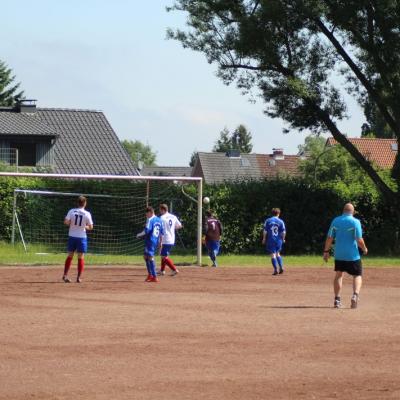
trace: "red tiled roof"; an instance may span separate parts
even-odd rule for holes
[[[347,138],[360,152],[364,157],[375,164],[380,168],[385,169],[391,168],[393,167],[398,150],[394,150],[393,148],[397,143],[396,139],[365,138],[364,138]],[[333,146],[338,142],[333,138],[327,138],[327,146]]]
[[[299,167],[300,156],[294,155],[284,155],[281,160],[280,157],[276,157],[272,154],[257,154],[257,160],[261,171],[263,176],[269,178],[275,177],[280,175],[295,176],[300,176],[301,174]]]

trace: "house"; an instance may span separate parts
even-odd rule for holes
[[[393,167],[398,151],[398,143],[396,139],[367,138],[347,138],[360,152],[365,158],[374,164],[381,169],[390,169]],[[326,144],[327,148],[333,146],[337,144],[336,140],[333,138],[328,138]]]
[[[164,166],[144,166],[140,171],[141,176],[165,176],[186,177],[190,177],[192,172],[192,167],[184,167],[176,166],[178,167],[170,166],[172,167]]]
[[[295,155],[285,155],[282,149],[273,149],[273,153],[269,154],[241,153],[235,150],[228,151],[227,153],[217,152],[198,152],[191,176],[203,177],[206,184],[217,184],[229,181],[252,180],[270,179],[280,176],[300,176],[299,163],[302,157]]]
[[[0,107],[0,161],[6,164],[43,169],[50,172],[69,174],[139,175],[131,159],[121,144],[116,134],[102,112],[89,110],[46,108],[37,108],[35,102],[31,100],[24,100],[15,107]]]

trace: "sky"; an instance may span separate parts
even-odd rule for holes
[[[204,55],[183,48],[178,42],[166,39],[166,28],[185,28],[185,15],[177,12],[167,13],[165,7],[172,5],[173,0],[72,0],[66,1],[44,0],[21,0],[2,3],[2,22],[0,26],[0,59],[10,67],[28,99],[37,99],[37,107],[102,110],[120,139],[137,140],[149,145],[157,154],[157,166],[187,166],[193,151],[210,151],[224,128],[232,131],[241,123],[252,133],[253,153],[271,153],[273,148],[283,148],[286,154],[295,154],[307,134],[294,131],[284,135],[281,130],[286,126],[283,121],[266,117],[262,110],[266,107],[261,100],[254,104],[235,87],[225,85],[215,76],[216,66],[208,64]],[[349,101],[349,113],[351,118],[340,123],[339,127],[350,136],[358,136],[364,119],[361,111],[354,101]]]

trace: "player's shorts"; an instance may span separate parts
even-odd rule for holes
[[[160,255],[164,257],[167,257],[170,253],[174,245],[172,244],[162,244],[161,252]]]
[[[335,260],[335,266],[334,270],[337,271],[346,272],[351,275],[354,276],[361,276],[363,271],[362,270],[362,266],[361,259],[357,259],[359,260],[351,261]]]
[[[151,246],[145,246],[144,253],[145,256],[149,256],[154,257],[157,251],[157,246],[153,246],[149,245]]]
[[[210,252],[214,252],[215,255],[218,255],[220,250],[220,241],[214,240],[206,240],[206,244],[207,248]]]
[[[283,243],[282,241],[279,241],[275,242],[267,242],[266,247],[266,253],[269,254],[274,254],[280,252],[281,252]]]
[[[81,238],[71,237],[71,235],[68,239],[68,244],[67,246],[68,252],[72,252],[85,253],[87,252],[87,238]]]

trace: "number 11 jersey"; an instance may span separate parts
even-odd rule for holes
[[[85,227],[88,225],[93,225],[92,216],[89,212],[82,208],[75,208],[70,210],[65,218],[65,219],[70,221],[69,230],[69,236],[77,238],[86,238],[87,236]]]

